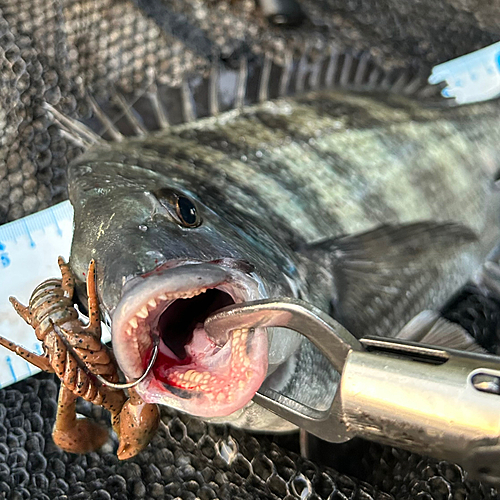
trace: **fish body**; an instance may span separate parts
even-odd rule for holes
[[[255,429],[283,430],[288,427],[248,401],[263,382],[304,404],[323,410],[331,403],[338,376],[312,344],[290,331],[278,329],[241,331],[218,346],[203,331],[203,321],[211,312],[231,303],[270,297],[301,297],[333,315],[359,337],[370,335],[394,336],[419,310],[438,305],[465,281],[492,249],[498,237],[498,195],[493,181],[500,165],[498,104],[494,103],[464,108],[427,107],[404,97],[318,90],[295,98],[279,99],[174,127],[162,132],[93,147],[69,167],[69,195],[75,211],[75,229],[70,261],[75,274],[83,279],[86,264],[95,257],[101,305],[112,327],[114,353],[127,378],[141,376],[151,349],[152,335],[161,336],[160,354],[151,375],[137,390],[146,401],[166,404],[204,418],[218,418]]]

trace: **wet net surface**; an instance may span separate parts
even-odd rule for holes
[[[113,452],[117,443],[112,441],[101,451],[80,456],[63,453],[53,443],[50,436],[56,410],[56,397],[58,388],[52,377],[41,375],[0,392],[1,423],[0,428],[0,494],[7,498],[73,499],[180,498],[184,499],[319,498],[386,498],[371,486],[360,484],[331,470],[324,470],[273,443],[269,438],[256,437],[221,426],[208,425],[198,420],[183,416],[165,413],[158,433],[148,448],[137,457],[126,462],[119,462]],[[99,409],[83,405],[80,409],[98,419],[104,415]]]
[[[297,446],[293,436],[275,438],[252,434],[218,425],[210,425],[190,417],[165,411],[159,431],[146,450],[131,460],[119,462],[115,454],[117,443],[114,438],[100,451],[81,456],[63,452],[54,445],[51,436],[57,405],[56,401],[58,386],[51,375],[39,375],[0,391],[0,498],[19,499],[99,499],[156,498],[192,500],[197,499],[377,499],[404,498],[465,499],[496,498],[496,491],[477,482],[467,481],[464,471],[456,465],[426,459],[404,451],[362,441],[347,444],[342,447],[327,445],[325,458],[349,463],[350,475],[341,474],[332,469],[301,458],[292,450]],[[104,422],[107,418],[99,408],[81,403],[80,412]]]
[[[430,459],[401,450],[358,439],[338,446],[316,441],[316,463],[302,458],[298,454],[298,435],[269,436],[253,434],[221,425],[213,425],[167,409],[163,409],[161,426],[148,448],[138,456],[125,462],[120,462],[115,455],[118,443],[114,434],[100,451],[81,456],[65,453],[54,445],[51,435],[57,408],[58,382],[53,375],[41,374],[0,391],[0,498],[25,499],[76,499],[179,498],[184,500],[205,499],[408,499],[497,499],[497,491],[486,484],[468,480],[462,468],[454,464]],[[442,309],[445,316],[463,325],[492,351],[496,347],[500,325],[500,307],[496,299],[482,294],[478,288],[471,285],[466,287]],[[79,401],[79,412],[109,426],[109,417],[103,409]]]

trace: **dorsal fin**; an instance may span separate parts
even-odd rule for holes
[[[50,114],[54,123],[58,124],[61,134],[77,146],[84,149],[102,140],[101,135],[97,134],[89,127],[80,121],[72,118],[60,112],[46,101],[43,106]]]
[[[236,65],[222,64],[217,56],[205,76],[197,75],[184,78],[179,86],[173,87],[158,83],[159,79],[152,71],[147,76],[148,83],[143,89],[132,94],[116,88],[110,90],[107,98],[95,98],[91,95],[87,95],[88,103],[93,112],[91,117],[80,121],[66,117],[53,108],[50,109],[55,121],[60,125],[63,133],[81,147],[88,147],[100,138],[110,141],[119,141],[128,136],[139,136],[174,125],[209,116],[215,116],[222,112],[280,97],[290,96],[316,90],[335,89],[368,92],[382,91],[419,97],[429,93],[428,86],[424,76],[411,68],[386,72],[368,52],[342,51],[333,46],[325,53],[307,46],[299,55],[285,54],[281,64],[277,64],[269,53],[249,60],[242,56]],[[437,96],[438,89],[432,89]]]

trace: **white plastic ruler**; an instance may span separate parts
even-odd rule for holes
[[[35,287],[48,278],[61,278],[57,262],[58,255],[68,260],[73,232],[73,210],[70,202],[66,201],[42,211],[7,224],[0,226],[0,335],[34,352],[41,353],[41,345],[37,340],[33,329],[29,326],[17,315],[9,301],[9,296],[13,296],[26,305]],[[37,373],[39,370],[8,350],[0,346],[0,388]],[[103,341],[109,341],[109,333],[103,330]]]
[[[429,83],[437,84],[445,81],[447,85],[441,92],[444,97],[454,98],[458,104],[463,104],[483,101],[500,97],[500,41],[487,47],[435,66],[429,79]]]

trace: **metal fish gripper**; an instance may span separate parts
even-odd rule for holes
[[[357,436],[460,464],[475,478],[500,485],[500,359],[494,356],[421,345],[416,343],[383,338],[365,338],[358,340],[341,325],[316,307],[295,299],[272,299],[234,305],[218,311],[206,320],[205,328],[209,336],[216,338],[238,328],[271,327],[285,327],[299,332],[317,346],[341,376],[332,404],[327,410],[321,411],[307,406],[278,393],[264,384],[254,398],[255,402],[320,438],[332,442],[343,442]]]

